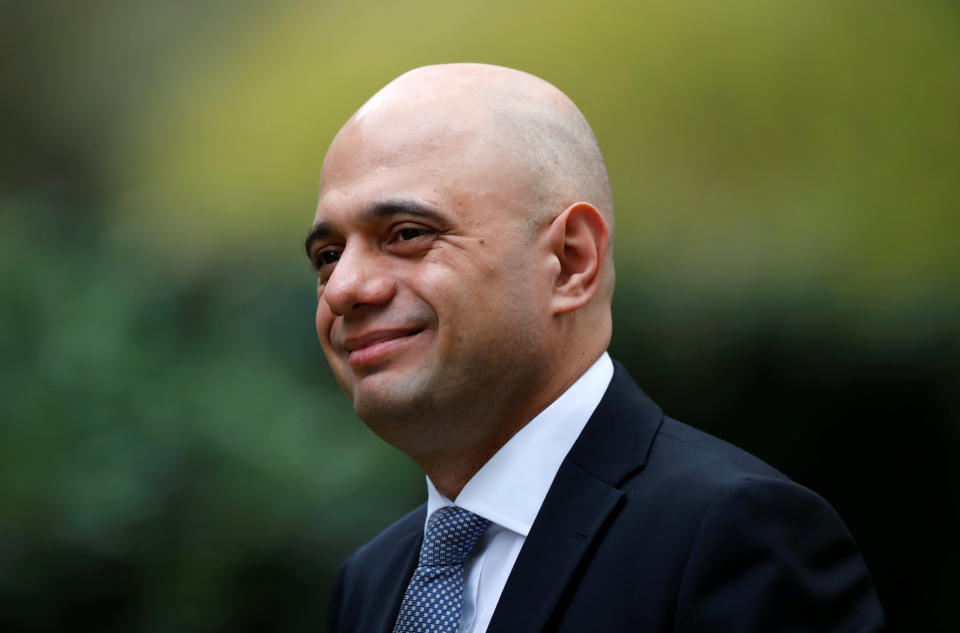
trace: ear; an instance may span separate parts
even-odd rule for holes
[[[609,241],[609,232],[606,221],[596,207],[588,203],[578,202],[564,210],[550,225],[550,248],[560,265],[555,278],[552,305],[554,315],[570,313],[586,305],[597,292],[601,282],[600,272],[605,260]]]

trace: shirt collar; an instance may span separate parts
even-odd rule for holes
[[[568,389],[510,439],[467,483],[453,503],[437,491],[430,479],[426,478],[428,492],[427,519],[439,508],[454,504],[526,537],[560,466],[605,393],[613,374],[613,363],[605,351],[598,360]]]

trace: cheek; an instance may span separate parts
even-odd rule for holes
[[[315,318],[315,325],[318,337],[326,352],[330,339],[330,330],[333,324],[334,316],[325,302],[321,298],[318,302]]]
[[[464,330],[472,330],[475,321],[488,321],[499,309],[489,301],[487,277],[477,274],[477,270],[455,269],[444,266],[432,266],[423,270],[412,291],[432,314],[440,328],[458,336],[464,334]]]
[[[527,320],[543,301],[543,293],[536,281],[536,272],[531,264],[531,254],[527,248],[506,248],[494,238],[488,238],[482,247],[474,240],[468,244],[463,241],[442,243],[418,266],[407,275],[399,275],[418,298],[433,310],[441,326],[452,327],[457,338],[468,337],[472,339],[507,338],[499,325],[509,323],[513,329],[518,319]]]
[[[322,300],[319,300],[315,315],[315,325],[318,336],[322,341],[324,338],[324,333],[327,329],[326,322],[325,308],[323,307]]]
[[[317,307],[315,323],[319,340],[326,359],[338,383],[348,397],[353,398],[353,390],[352,377],[349,367],[344,358],[340,357],[333,348],[331,341],[331,330],[334,326],[335,317],[330,311],[326,303],[321,299]]]

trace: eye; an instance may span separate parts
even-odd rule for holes
[[[337,250],[326,249],[321,251],[317,254],[317,260],[321,265],[332,264],[339,260],[341,253]]]
[[[328,246],[317,251],[313,258],[313,264],[318,273],[325,273],[329,276],[329,268],[337,262],[341,256],[342,249],[339,247]]]
[[[409,241],[426,234],[427,230],[422,228],[406,226],[399,229],[394,233],[394,242],[402,242]]]

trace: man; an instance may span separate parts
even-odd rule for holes
[[[842,522],[822,499],[741,450],[666,417],[606,355],[611,329],[613,202],[603,160],[589,125],[572,102],[551,84],[525,73],[477,63],[418,68],[394,80],[363,105],[337,134],[324,160],[318,209],[305,246],[318,274],[317,330],[327,359],[360,418],[377,434],[415,460],[427,475],[428,501],[356,552],[340,571],[330,610],[331,632],[443,631],[486,632],[586,631],[875,631],[883,628],[883,615],[863,561]]]

